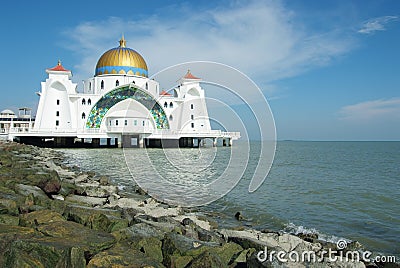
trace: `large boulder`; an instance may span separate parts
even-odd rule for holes
[[[55,170],[49,170],[51,171],[47,171],[39,172],[35,174],[30,174],[25,177],[25,179],[29,182],[43,190],[46,194],[50,195],[51,194],[55,194],[59,192],[61,188],[61,181],[58,174]]]
[[[218,255],[213,252],[207,251],[206,251],[201,254],[193,259],[189,264],[187,267],[190,268],[214,268],[227,267],[221,260]]]
[[[68,244],[74,246],[78,246],[87,252],[93,255],[103,250],[110,248],[115,242],[115,238],[111,235],[105,232],[100,231],[96,231],[76,223],[68,221],[62,221],[58,222],[53,222],[41,225],[37,227],[37,230],[44,234],[45,236],[57,239],[51,239],[55,243],[59,243]]]
[[[19,217],[6,214],[0,214],[0,224],[11,225],[18,226],[20,222]]]
[[[75,195],[70,195],[65,198],[66,201],[78,204],[79,205],[84,205],[82,206],[88,205],[93,207],[100,206],[104,205],[107,201],[107,198],[103,198],[87,196]]]
[[[165,235],[162,246],[163,255],[164,257],[163,264],[168,267],[184,267],[195,257],[199,255],[203,252],[207,250],[207,248],[202,246],[200,243],[195,240],[189,238],[182,235],[177,234],[173,233],[169,233]],[[188,256],[185,259],[186,263],[180,258],[183,256]],[[177,265],[179,261],[180,265]]]
[[[47,220],[47,223],[37,224],[35,228],[31,228],[0,225],[0,249],[2,253],[0,257],[0,267],[84,267],[91,257],[111,247],[115,244],[115,240],[111,235],[104,232],[95,231],[74,222],[62,221],[52,221]]]
[[[12,267],[6,265],[7,258],[6,254],[10,251],[11,245],[14,241],[26,239],[31,239],[40,234],[39,234],[32,228],[0,224],[0,253],[1,251],[0,258],[0,267]]]
[[[153,237],[159,239],[157,240],[162,240],[164,237],[164,232],[157,228],[151,225],[149,225],[145,223],[138,223],[131,226],[116,231],[112,233],[115,238],[119,241],[127,241],[130,243],[134,241],[139,241],[140,239]]]
[[[36,241],[37,240],[17,240],[12,243],[11,248],[6,255],[5,267],[57,267],[64,268],[73,267],[75,268],[86,267],[86,262],[83,250],[81,248],[57,246]]]
[[[87,266],[88,268],[101,267],[129,267],[133,268],[152,267],[156,268],[159,267],[164,267],[162,264],[148,256],[139,250],[133,249],[128,245],[124,244],[118,244],[110,249],[101,252],[92,257]]]
[[[35,227],[42,224],[56,222],[66,221],[66,219],[60,214],[56,212],[54,212],[50,210],[38,210],[40,211],[36,211],[25,214],[22,214],[20,218],[21,222],[21,226],[34,227]]]
[[[0,214],[7,214],[14,215],[18,215],[18,206],[16,201],[14,200],[8,199],[4,199],[0,198]]]
[[[81,206],[80,205],[68,204],[64,214],[68,219],[73,221],[84,225],[96,230],[100,230],[108,232],[112,232],[120,229],[128,227],[130,220],[122,218],[122,214],[121,211],[113,209],[97,208]]]

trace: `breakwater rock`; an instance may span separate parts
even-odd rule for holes
[[[76,168],[63,166],[63,155],[56,151],[8,142],[0,142],[0,267],[367,267],[381,267],[376,264],[363,262],[348,257],[335,262],[325,258],[322,252],[337,245],[317,240],[318,237],[304,234],[299,236],[276,232],[266,232],[242,228],[238,230],[219,229],[213,221],[183,208],[170,206],[160,203],[141,192],[128,196],[121,196],[116,186],[111,184],[108,178],[91,172],[83,172]],[[321,259],[317,262],[302,260],[287,262],[276,257],[263,259],[266,255],[265,248],[269,251],[282,252],[301,255],[305,251],[314,253]],[[353,244],[353,250],[363,250],[361,245]]]

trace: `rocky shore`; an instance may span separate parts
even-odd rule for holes
[[[348,256],[347,251],[363,252],[365,249],[357,242],[350,242],[345,249],[337,251],[336,244],[320,241],[316,235],[304,234],[295,235],[279,232],[253,230],[240,225],[240,217],[236,215],[238,220],[238,228],[233,230],[220,229],[213,220],[201,216],[189,210],[160,203],[139,190],[134,195],[124,196],[118,193],[118,188],[110,183],[109,178],[90,172],[83,172],[76,168],[63,166],[63,156],[57,151],[14,143],[0,141],[0,267],[399,267],[395,264],[386,264],[358,261]],[[289,258],[288,263],[278,258],[259,260],[267,247],[269,255],[272,251],[301,256],[304,251],[312,251],[318,257],[318,261],[301,260],[294,262]],[[336,250],[336,255],[346,257],[333,261],[323,254],[330,250]]]

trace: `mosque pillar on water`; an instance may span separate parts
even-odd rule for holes
[[[217,147],[218,138],[213,138],[213,147]]]
[[[142,135],[140,135],[139,138],[139,148],[144,148],[144,139]]]

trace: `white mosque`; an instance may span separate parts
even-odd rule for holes
[[[239,132],[226,132],[211,129],[205,98],[205,93],[200,84],[202,80],[195,76],[189,71],[179,80],[176,87],[168,91],[160,90],[159,82],[148,78],[148,70],[146,62],[140,54],[131,48],[126,47],[126,41],[122,36],[118,47],[106,51],[100,58],[97,63],[94,76],[84,81],[83,92],[78,92],[76,83],[71,82],[72,72],[64,68],[59,60],[57,66],[46,70],[48,77],[41,85],[41,91],[37,93],[40,97],[35,119],[29,119],[29,123],[23,126],[12,124],[13,119],[6,119],[9,124],[6,131],[9,139],[41,146],[60,147],[195,147],[211,144],[211,146],[231,146],[233,141],[241,137]],[[14,122],[18,122],[18,118],[14,118]]]

